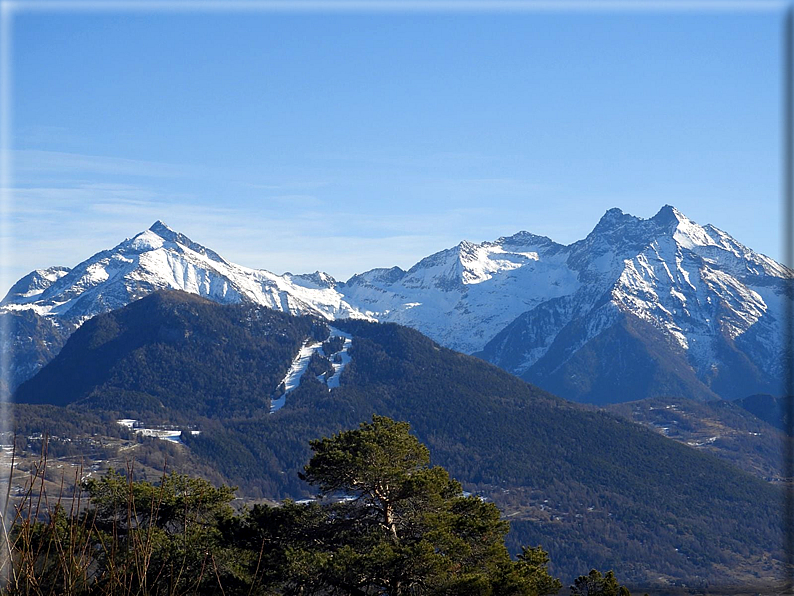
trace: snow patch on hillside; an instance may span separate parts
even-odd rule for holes
[[[282,409],[285,404],[287,395],[297,387],[314,353],[322,347],[322,342],[311,342],[311,340],[307,340],[300,349],[293,361],[285,377],[282,381],[284,388],[284,393],[277,399],[271,401],[270,414]]]
[[[344,341],[342,349],[334,354],[328,356],[334,369],[334,374],[326,381],[329,391],[334,388],[339,387],[341,375],[344,369],[351,360],[348,350],[352,344],[352,335],[330,326],[331,333],[330,337],[343,337]]]
[[[188,432],[192,435],[197,435],[202,433],[198,430],[192,430],[186,431],[172,425],[159,425],[148,428],[135,419],[119,419],[116,423],[133,431],[137,434],[144,436],[152,437],[178,444],[182,444],[181,436],[183,432]]]

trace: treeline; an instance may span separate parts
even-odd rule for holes
[[[336,595],[443,595],[538,596],[558,593],[563,585],[548,572],[548,554],[539,547],[523,547],[520,555],[512,560],[503,541],[509,527],[493,504],[463,494],[460,485],[441,467],[431,466],[428,449],[409,433],[409,425],[374,416],[372,422],[311,443],[313,455],[301,475],[326,498],[308,503],[285,502],[276,507],[261,505],[239,512],[232,509],[233,489],[213,486],[205,480],[170,473],[157,484],[134,480],[115,471],[83,484],[88,506],[58,504],[42,510],[42,500],[31,493],[25,502],[16,504],[16,516],[0,555],[4,595],[56,593],[66,595],[113,594]],[[571,596],[630,596],[611,572],[604,575],[595,570],[578,578],[570,588]]]

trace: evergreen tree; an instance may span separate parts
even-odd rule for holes
[[[619,584],[612,570],[603,575],[597,569],[592,569],[588,575],[577,578],[571,588],[571,596],[631,596],[628,588]]]
[[[215,487],[206,480],[173,473],[163,476],[158,485],[143,481],[133,481],[111,469],[103,478],[86,480],[84,487],[90,498],[90,505],[83,517],[92,531],[93,547],[87,551],[100,554],[97,562],[106,572],[97,576],[92,589],[99,593],[115,593],[124,588],[152,595],[182,593],[215,594],[219,586],[225,586],[227,591],[242,584],[240,561],[245,561],[249,553],[224,548],[222,528],[230,522],[235,513],[229,504],[234,497],[234,489],[227,486]]]
[[[429,450],[409,433],[409,425],[376,415],[370,423],[361,424],[360,428],[311,442],[313,454],[301,477],[320,488],[322,497],[337,497],[343,500],[305,507],[304,512],[290,503],[280,511],[259,507],[251,515],[260,532],[259,539],[281,554],[269,560],[282,561],[272,576],[279,577],[285,593],[413,594],[510,594],[536,596],[559,591],[560,583],[548,574],[546,553],[539,549],[525,549],[519,561],[511,561],[503,540],[509,528],[494,505],[475,497],[463,497],[461,486],[441,467],[430,465]]]

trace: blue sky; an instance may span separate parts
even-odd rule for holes
[[[781,12],[484,12],[164,13],[21,12],[14,14],[12,46],[13,198],[8,210],[14,246],[2,290],[31,269],[78,262],[162,220],[234,262],[279,273],[324,270],[341,279],[375,266],[410,266],[420,258],[466,239],[480,242],[526,229],[567,244],[585,236],[611,206],[647,218],[668,202],[701,224],[712,223],[758,251],[780,259]]]

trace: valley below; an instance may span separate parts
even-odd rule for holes
[[[382,416],[409,423],[414,436],[429,448],[432,465],[443,466],[467,493],[495,505],[511,526],[505,542],[514,556],[525,546],[541,545],[550,555],[549,571],[567,583],[593,568],[613,571],[638,594],[775,593],[786,574],[782,508],[789,486],[781,463],[785,437],[779,398],[783,375],[781,327],[791,271],[710,226],[699,226],[668,205],[647,221],[610,209],[586,239],[567,246],[525,232],[483,244],[466,243],[425,258],[410,269],[375,269],[340,283],[323,273],[281,276],[236,265],[161,223],[74,267],[36,271],[19,281],[0,305],[12,360],[5,386],[14,427],[2,430],[3,474],[10,474],[11,503],[27,499],[35,479],[49,502],[79,503],[86,483],[115,474],[157,484],[173,471],[234,488],[233,509],[243,512],[258,504],[317,503],[317,490],[301,477],[316,441]]]

